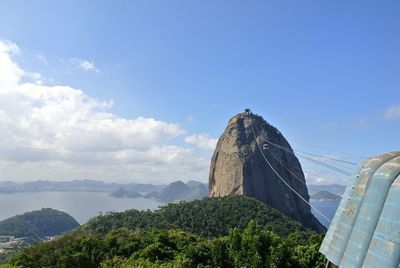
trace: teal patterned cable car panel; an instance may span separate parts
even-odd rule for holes
[[[365,258],[368,263],[366,256],[377,225],[378,225],[381,213],[387,199],[389,190],[394,180],[400,172],[400,152],[393,152],[370,158],[362,163],[350,180],[334,218],[330,226],[319,251],[327,257],[330,262],[341,267],[374,267],[363,264]],[[398,268],[398,264],[395,266],[386,266],[381,268],[391,267]]]
[[[366,256],[363,263],[363,267],[397,267],[400,263],[400,176],[398,176],[392,185],[387,196],[379,221],[376,228]]]

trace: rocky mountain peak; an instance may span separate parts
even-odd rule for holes
[[[261,116],[253,114],[247,109],[244,113],[240,113],[230,119],[224,132],[219,139],[211,161],[209,177],[209,197],[215,197],[233,194],[253,197],[277,209],[308,227],[318,231],[324,231],[324,228],[312,214],[310,207],[285,185],[267,164],[257,145],[256,139],[265,156],[274,168],[289,185],[305,199],[310,200],[301,166],[291,147],[279,130],[265,121]]]

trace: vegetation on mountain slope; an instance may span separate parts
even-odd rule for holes
[[[234,195],[217,198],[206,198],[202,200],[197,200],[189,202],[171,203],[166,205],[155,211],[147,211],[129,210],[122,212],[110,213],[106,215],[97,217],[89,221],[83,228],[101,233],[106,233],[113,229],[124,227],[132,230],[153,228],[162,229],[168,229],[170,228],[179,229],[206,237],[216,237],[228,235],[230,229],[235,228],[244,229],[250,220],[254,220],[264,228],[280,235],[287,235],[293,232],[306,230],[300,223],[291,219],[280,212],[253,198]]]
[[[199,236],[182,231],[174,230],[150,230],[136,231],[125,228],[114,229],[105,235],[94,233],[90,234],[79,232],[68,234],[54,241],[47,242],[27,249],[11,259],[10,264],[20,267],[38,268],[43,267],[104,267],[239,267],[324,267],[324,257],[317,252],[322,236],[316,234],[304,240],[301,235],[294,233],[284,238],[264,229],[253,221],[243,231],[236,228],[230,231],[229,236],[211,239],[206,239]]]
[[[28,248],[10,259],[8,267],[100,267],[104,268],[113,267],[297,267],[324,267],[324,256],[317,252],[322,239],[322,235],[303,228],[300,223],[292,220],[281,213],[254,199],[238,196],[205,199],[200,201],[184,202],[168,205],[153,212],[132,210],[121,213],[113,213],[95,218],[80,228],[57,239]]]
[[[48,208],[29,212],[9,218],[0,222],[0,236],[8,236],[23,237],[40,238],[57,235],[67,232],[79,226],[79,223],[67,213]]]

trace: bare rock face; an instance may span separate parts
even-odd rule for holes
[[[274,168],[289,185],[308,201],[309,197],[302,169],[288,142],[276,128],[270,125],[260,116],[249,113],[239,113],[230,120],[224,132],[219,139],[211,161],[209,177],[209,197],[217,197],[233,194],[253,197],[277,209],[283,213],[303,223],[303,225],[319,232],[326,230],[312,214],[310,207],[283,183],[268,165],[257,146],[256,139],[268,160]],[[279,146],[287,148],[282,150]],[[255,136],[252,129],[253,124]],[[277,145],[272,145],[268,141]]]

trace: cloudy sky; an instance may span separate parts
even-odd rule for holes
[[[282,131],[294,148],[356,162],[364,157],[388,151],[399,150],[400,113],[400,19],[398,12],[400,5],[397,1],[330,1],[254,1],[250,2],[214,1],[144,1],[56,1],[0,1],[0,180],[23,181],[43,179],[52,180],[91,179],[125,182],[131,181],[165,183],[178,179],[207,181],[210,159],[217,139],[231,117],[248,106]],[[346,183],[346,178],[301,159],[309,183]],[[354,167],[342,166],[349,171]]]

